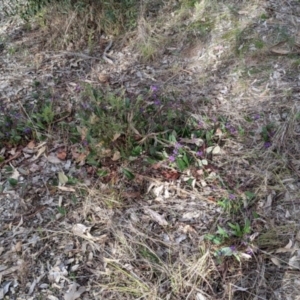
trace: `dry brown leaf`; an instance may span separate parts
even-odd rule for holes
[[[56,156],[50,155],[46,157],[49,162],[53,164],[59,164],[63,162],[58,158]]]
[[[69,179],[68,178],[64,173],[65,172],[59,172],[58,175],[60,185],[62,185],[62,186],[66,184],[67,183]]]
[[[121,153],[118,151],[116,151],[113,156],[112,159],[114,161],[116,161],[120,159],[121,157]]]
[[[80,286],[76,283],[73,283],[69,288],[69,289],[64,295],[64,300],[73,300],[78,299],[81,295],[86,290],[85,287]],[[79,289],[76,288],[80,287],[79,288]]]
[[[72,229],[73,234],[87,239],[90,240],[95,240],[95,236],[94,238],[90,233],[91,228],[89,227],[84,226],[86,225],[80,224],[78,223],[73,226]]]
[[[105,83],[109,81],[109,75],[105,73],[99,73],[98,76],[98,78],[101,83]]]
[[[150,214],[150,217],[160,225],[163,226],[167,226],[168,224],[168,223],[162,215],[161,215],[149,208],[146,208],[145,211],[149,216]]]
[[[32,149],[34,149],[36,146],[35,142],[33,140],[31,141],[27,144],[27,148]]]
[[[161,171],[161,173],[165,179],[171,180],[175,180],[179,178],[180,175],[177,171],[173,170],[175,171],[171,170],[165,170]]]
[[[17,180],[18,180],[18,179],[20,175],[19,171],[10,164],[10,165],[13,169],[13,172],[11,176],[9,177],[14,179]]]
[[[57,157],[61,160],[65,160],[67,156],[67,154],[65,150],[61,150],[63,151],[59,151],[57,154]]]
[[[58,189],[63,191],[70,192],[74,192],[77,191],[73,188],[64,186],[57,186]]]
[[[13,252],[14,251],[18,253],[22,252],[22,242],[20,241],[19,240],[13,248]]]
[[[120,133],[115,133],[113,137],[113,141],[112,139],[113,142],[117,140],[121,135]]]
[[[281,264],[278,258],[276,257],[271,257],[271,260],[276,266],[281,267]]]
[[[213,148],[212,153],[212,154],[216,155],[220,153],[221,149],[219,145],[217,145]]]
[[[155,170],[159,169],[162,165],[162,163],[160,162],[158,162],[150,166],[154,169]]]
[[[285,55],[290,54],[290,51],[289,50],[279,49],[271,49],[271,53],[272,52],[276,54]]]
[[[222,137],[223,133],[221,129],[219,128],[217,128],[215,133],[215,137],[216,136],[220,138]]]
[[[46,146],[41,146],[43,147],[39,148],[38,152],[34,158],[33,160],[37,160],[46,150]]]

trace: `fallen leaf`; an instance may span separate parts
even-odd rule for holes
[[[147,208],[146,207],[145,212],[150,215],[150,217],[160,225],[163,226],[167,226],[168,224],[168,223],[163,216],[162,216],[156,212],[149,208]]]
[[[57,188],[63,191],[70,192],[75,192],[75,189],[70,187],[62,186],[58,186]]]
[[[293,244],[293,242],[290,238],[288,244],[283,248],[290,249],[291,249]]]
[[[15,179],[15,180],[19,180],[18,179],[20,175],[20,174],[16,168],[14,168],[13,167],[12,164],[11,167],[13,168],[13,171],[12,175],[9,177]]]
[[[22,252],[22,242],[20,241],[18,241],[14,247],[14,251],[18,253]]]
[[[208,154],[212,152],[214,147],[212,146],[208,147],[207,147],[205,151],[207,152],[205,153],[209,153]]]
[[[187,139],[189,138],[183,138],[179,141],[183,142],[181,143],[194,144],[199,147],[203,145],[204,143],[203,139],[197,138]]]
[[[215,137],[216,136],[220,138],[223,134],[222,130],[219,128],[217,128],[215,133]]]
[[[33,160],[37,160],[46,150],[46,146],[42,146],[38,151],[38,152],[34,158],[33,159]]]
[[[57,157],[61,160],[65,160],[67,156],[67,154],[65,150],[61,151],[60,150],[57,154]]]
[[[61,185],[65,185],[68,181],[68,177],[62,172],[59,172],[58,174],[59,182]]]
[[[215,155],[220,153],[221,149],[219,145],[218,145],[214,147],[212,151],[212,155],[213,153]]]
[[[68,271],[66,270],[65,266],[61,265],[62,266],[55,266],[53,267],[49,270],[48,279],[50,282],[54,282],[58,283],[62,277],[64,277],[68,275]]]
[[[278,49],[274,48],[270,50],[272,51],[270,52],[276,53],[274,54],[286,55],[290,53],[290,52],[291,51],[282,49],[276,48]]]
[[[272,257],[271,260],[276,266],[281,267],[281,264],[278,258],[276,257]]]
[[[12,148],[11,150],[6,153],[8,153],[12,155],[13,157],[16,153],[16,148]]]
[[[4,299],[4,296],[9,292],[9,288],[12,282],[13,281],[8,281],[8,282],[6,281],[5,283],[5,280],[2,284],[2,287],[0,289],[0,299]]]
[[[46,156],[46,158],[50,163],[55,164],[59,164],[63,162],[58,158],[56,156],[50,155],[48,156]]]
[[[294,256],[289,259],[289,260],[288,264],[290,269],[295,269],[299,270],[300,268],[300,263],[299,256],[297,255]]]
[[[199,292],[197,292],[195,299],[196,300],[207,300],[207,299],[204,295]]]
[[[113,137],[113,141],[112,139],[113,142],[117,140],[121,135],[120,133],[115,133]]]
[[[156,162],[158,163],[153,164],[151,167],[156,170],[160,168],[162,164],[161,162]]]
[[[118,151],[116,151],[113,156],[112,159],[114,161],[116,161],[120,159],[121,157],[121,153]]]
[[[72,229],[73,234],[81,237],[86,238],[90,240],[95,240],[95,239],[90,233],[91,228],[89,227],[84,226],[86,225],[80,224],[78,223],[73,226]]]
[[[80,284],[74,283],[69,287],[69,289],[64,295],[64,300],[73,300],[78,299],[81,295],[86,290],[85,287],[82,287],[78,285]]]
[[[163,177],[169,180],[174,180],[178,179],[180,175],[177,171],[171,170],[163,170],[162,172],[161,170],[161,175],[162,173]]]
[[[49,300],[60,300],[58,298],[52,295],[48,295],[47,298]]]
[[[31,141],[27,144],[27,148],[32,149],[34,149],[36,146],[35,142],[33,140]]]

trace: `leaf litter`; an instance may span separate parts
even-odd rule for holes
[[[121,187],[118,166],[108,179],[113,185],[90,178],[89,182],[71,185],[68,180],[73,178],[85,180],[94,170],[86,165],[90,152],[79,150],[78,144],[71,150],[56,151],[51,149],[61,149],[62,140],[57,143],[51,139],[39,145],[31,141],[23,148],[2,148],[6,160],[1,165],[1,235],[0,274],[1,280],[0,299],[16,295],[21,299],[40,297],[47,299],[101,299],[134,299],[138,297],[146,299],[172,299],[175,293],[197,299],[220,299],[227,296],[236,299],[247,299],[253,295],[265,299],[279,299],[280,295],[295,295],[299,289],[291,272],[285,272],[284,268],[298,270],[297,245],[291,247],[299,228],[294,226],[299,218],[298,202],[299,150],[298,87],[286,56],[294,50],[282,42],[274,40],[277,35],[275,23],[285,21],[289,34],[293,35],[298,18],[288,21],[286,15],[292,14],[288,7],[276,1],[268,1],[265,8],[255,8],[271,18],[256,20],[255,33],[250,30],[247,34],[236,35],[237,51],[248,51],[243,67],[227,58],[231,46],[221,29],[212,33],[211,44],[189,58],[163,54],[159,61],[160,68],[138,63],[137,56],[130,47],[116,50],[114,57],[119,58],[120,67],[100,63],[90,72],[88,80],[98,82],[100,74],[109,74],[109,78],[101,79],[100,84],[111,82],[124,83],[129,93],[137,94],[147,86],[152,78],[164,84],[166,92],[180,93],[181,97],[200,103],[210,97],[209,104],[199,112],[195,109],[195,114],[212,118],[225,113],[232,123],[225,125],[232,135],[241,123],[251,134],[245,138],[245,143],[233,138],[221,144],[203,149],[214,158],[207,160],[203,159],[204,170],[178,172],[163,166],[149,170],[124,168],[123,174],[131,183]],[[261,262],[255,264],[252,253],[249,265],[243,265],[245,276],[237,275],[238,266],[233,263],[231,268],[225,263],[217,265],[203,240],[207,233],[213,232],[217,221],[226,224],[226,218],[216,202],[233,188],[242,196],[250,187],[262,201],[255,209],[258,216],[254,221],[253,228],[259,234],[252,240],[262,252],[254,255]],[[73,60],[63,54],[55,55],[32,48],[36,66],[41,78],[51,78],[41,84],[53,87],[51,79],[59,73],[65,74],[66,82],[57,86],[61,94],[75,98],[77,82],[88,82],[77,75],[90,67],[86,59]],[[28,99],[35,77],[26,66],[26,57],[18,54],[13,56],[4,51],[1,84],[2,90],[1,99],[11,99],[10,106],[17,105],[16,99]],[[265,70],[259,70],[260,61],[265,53],[260,37],[271,51],[284,57],[266,58]],[[249,17],[244,11],[255,13],[245,4],[237,11],[242,25]],[[276,123],[277,127],[275,134],[262,137],[268,122]],[[108,150],[102,157],[111,157],[116,167],[122,154]],[[202,147],[202,139],[188,139],[182,142]],[[245,213],[257,204],[244,197]],[[176,62],[181,66],[175,77],[169,68]],[[13,25],[3,23],[6,33],[13,34]],[[255,120],[245,125],[243,112]],[[86,139],[85,127],[79,129],[82,141]],[[226,184],[218,184],[217,177],[226,178]],[[268,257],[277,270],[276,278],[269,262]],[[200,79],[206,83],[201,88],[196,84]],[[14,64],[19,66],[18,73],[12,71]],[[121,134],[115,133],[114,142],[121,138]],[[215,131],[217,136],[222,141],[220,129]],[[252,283],[256,281],[260,283],[253,290]],[[244,72],[247,79],[238,81]],[[275,158],[277,152],[283,155],[281,159]],[[272,282],[281,282],[283,286],[275,286]],[[159,277],[159,282],[147,280]],[[188,189],[184,182],[192,182]],[[211,174],[204,179],[203,172]],[[186,87],[194,87],[192,92]]]

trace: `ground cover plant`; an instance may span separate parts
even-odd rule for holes
[[[0,55],[2,67],[0,79],[0,192],[0,294],[3,299],[147,299],[272,299],[295,298],[300,289],[297,283],[299,230],[299,112],[297,74],[299,65],[296,27],[300,21],[295,14],[298,6],[294,3],[293,10],[280,2],[270,5],[269,1],[200,0],[162,1],[48,1],[8,2],[2,0],[0,31],[1,39]]]

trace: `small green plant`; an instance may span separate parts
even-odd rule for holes
[[[142,257],[148,260],[153,263],[159,263],[160,261],[156,254],[151,250],[147,247],[143,246],[141,247],[139,252]]]
[[[25,116],[18,111],[11,109],[3,104],[0,107],[0,145],[2,146],[5,144],[16,145],[24,139],[29,139],[32,134],[31,129]]]
[[[237,237],[241,238],[247,234],[249,234],[251,231],[251,225],[249,220],[247,219],[246,218],[244,226],[241,226],[237,223],[233,224],[229,222],[228,225],[233,231],[232,232],[233,235]]]
[[[67,212],[66,208],[60,206],[58,207],[57,208],[58,212],[63,216],[66,216]]]
[[[230,238],[229,237],[229,234],[226,229],[223,228],[218,225],[217,224],[217,228],[218,228],[215,234],[208,234],[206,235],[206,239],[217,245],[220,245],[224,243],[226,239]]]
[[[223,197],[218,201],[218,205],[220,205],[226,213],[233,214],[239,211],[241,207],[242,203],[240,199],[233,194],[229,194],[229,196],[227,197]]]

